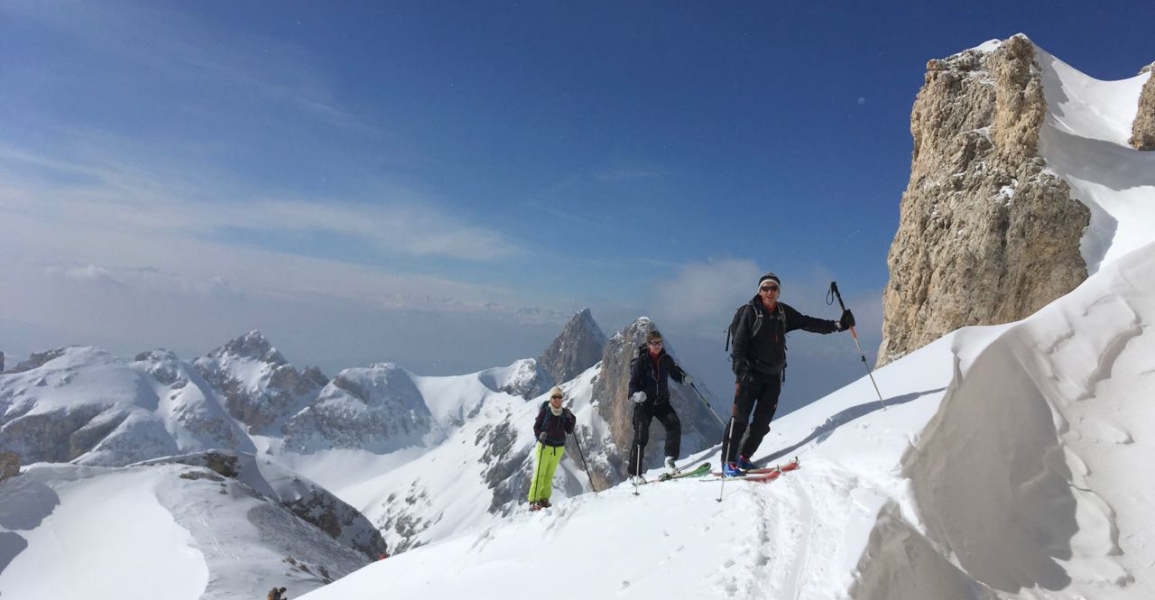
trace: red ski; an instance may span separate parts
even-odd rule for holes
[[[706,481],[711,481],[724,478],[729,479],[753,481],[771,481],[778,478],[784,472],[796,470],[800,467],[798,458],[796,457],[789,462],[771,467],[754,469],[744,471],[742,475],[736,476],[726,477],[720,472],[713,472],[714,478]]]

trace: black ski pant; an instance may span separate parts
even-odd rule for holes
[[[737,383],[732,413],[732,420],[724,449],[726,454],[724,462],[734,462],[739,454],[750,459],[770,429],[770,423],[776,410],[781,390],[781,375],[775,375],[767,379],[756,378],[746,383]],[[753,412],[752,422],[749,420]]]
[[[652,405],[648,403],[635,404],[633,416],[634,437],[629,457],[628,474],[633,475],[640,475],[645,449],[649,436],[649,431],[652,419],[656,418],[664,426],[666,435],[664,447],[665,455],[678,458],[680,449],[681,429],[680,421],[671,404],[667,401]]]

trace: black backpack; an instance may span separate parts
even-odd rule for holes
[[[639,345],[637,353],[631,358],[629,365],[629,372],[632,373],[635,367],[636,362],[643,356],[648,352],[648,346],[645,342]]]
[[[735,335],[743,310],[748,308],[753,309],[748,302],[738,307],[727,330],[725,349],[728,353],[730,351],[731,341]],[[761,310],[755,310],[756,318],[752,328],[751,337],[756,336],[762,327],[763,316]],[[781,302],[777,304],[776,317],[780,319],[783,325],[784,331],[786,321],[784,312]]]

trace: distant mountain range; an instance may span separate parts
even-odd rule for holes
[[[365,561],[434,541],[483,516],[499,519],[523,503],[533,465],[531,424],[546,391],[557,382],[567,391],[567,403],[579,416],[578,437],[571,440],[557,483],[559,498],[613,485],[624,479],[623,449],[631,442],[630,407],[625,399],[629,362],[652,323],[643,316],[608,340],[588,310],[577,312],[538,359],[527,359],[464,376],[422,377],[390,363],[341,370],[331,380],[317,368],[296,369],[260,332],[251,331],[196,359],[183,360],[167,350],[153,350],[125,360],[97,347],[65,347],[34,354],[0,376],[0,451],[14,453],[21,464],[51,463],[110,469],[108,473],[132,472],[161,465],[182,465],[171,476],[236,486],[318,528]],[[682,416],[686,451],[696,451],[715,444],[722,430],[704,403],[689,389],[673,385],[673,401]],[[96,477],[105,471],[35,470],[37,479],[50,487],[78,477]],[[276,481],[293,481],[291,492],[274,492],[264,474],[272,470]],[[659,447],[664,433],[656,426],[650,447]],[[657,464],[660,452],[650,452],[646,462]],[[317,585],[325,580],[314,567]],[[347,570],[328,567],[330,575]]]

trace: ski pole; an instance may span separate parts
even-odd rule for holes
[[[872,371],[867,362],[866,356],[862,349],[853,326],[850,326],[850,331],[860,355],[863,364],[866,369],[873,386],[879,398],[883,410],[886,410],[885,402],[873,377]],[[837,298],[837,301],[845,314],[846,308],[837,286],[836,282],[832,281],[830,285],[830,290],[828,293],[827,301],[828,305],[833,303],[833,298]]]
[[[726,424],[716,413],[704,396],[696,387],[692,382],[690,386],[697,395],[699,399],[706,407],[724,429],[726,428]]]
[[[642,468],[642,446],[639,444],[637,448],[636,459],[635,477],[633,478],[634,490],[634,495],[637,496],[639,483],[638,482]]]
[[[538,494],[539,484],[542,468],[541,469],[542,453],[544,446],[540,441],[537,442],[538,450],[537,463],[534,470],[534,480],[532,484],[530,496],[536,499],[531,502],[531,505],[537,502],[536,498]]]
[[[725,466],[728,462],[729,446],[733,431],[734,425],[736,420],[737,404],[735,403],[732,408],[732,414],[729,429],[726,435],[726,439],[723,445],[723,456],[721,457],[722,467],[722,480],[719,492],[719,496],[715,501],[722,502],[725,481],[726,479]]]
[[[580,456],[582,460],[583,467],[586,471],[591,487],[595,494],[598,492],[592,480],[589,469],[580,445],[579,436],[575,433],[573,437]]]

